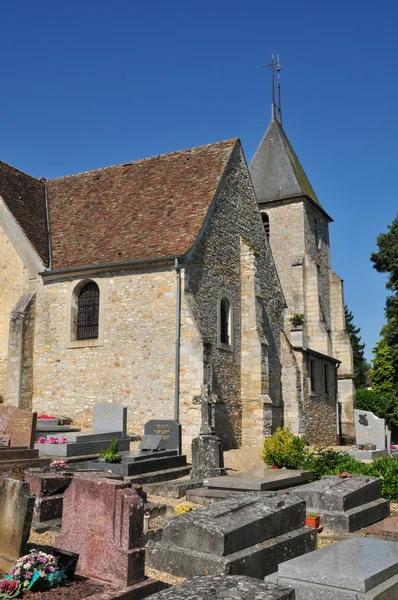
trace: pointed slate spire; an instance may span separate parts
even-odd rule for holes
[[[321,206],[317,197],[293,149],[280,124],[277,120],[273,119],[256,151],[249,167],[257,197],[259,203],[299,196],[306,196],[319,206]]]

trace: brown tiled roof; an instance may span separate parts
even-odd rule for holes
[[[10,211],[20,226],[33,247],[41,258],[45,265],[48,265],[48,242],[46,218],[45,195],[45,186],[44,182],[23,173],[17,169],[0,161],[0,196],[4,201]]]
[[[185,254],[193,244],[198,234],[237,140],[237,138],[221,142],[93,171],[46,181],[47,188],[52,249],[52,270],[131,260]]]

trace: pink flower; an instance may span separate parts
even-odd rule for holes
[[[30,579],[33,575],[33,573],[29,571],[25,573],[25,577],[28,579]]]
[[[64,444],[68,443],[68,439],[64,437],[62,437],[61,439],[60,437],[59,443]]]
[[[38,440],[39,445],[40,444],[44,444],[47,443],[47,442],[46,438],[42,437],[41,436]]]
[[[55,568],[53,566],[49,566],[48,568],[49,572],[53,573],[54,571],[55,573]]]
[[[57,444],[59,443],[59,439],[56,437],[50,437],[49,439],[49,443],[52,444]]]

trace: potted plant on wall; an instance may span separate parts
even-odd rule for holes
[[[315,529],[319,529],[320,518],[319,514],[315,513],[308,513],[306,516],[306,526],[311,527]]]

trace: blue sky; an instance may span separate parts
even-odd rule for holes
[[[48,0],[0,2],[1,37],[0,159],[36,176],[50,177],[92,169],[233,137],[240,137],[249,162],[270,119],[270,74],[260,67],[269,62],[272,51],[285,59],[282,78],[284,128],[303,165],[324,208],[336,221],[331,225],[332,267],[345,281],[345,298],[361,331],[369,355],[384,322],[385,278],[373,270],[369,257],[378,234],[385,231],[398,212],[396,167],[398,47],[396,41],[398,3],[391,1],[350,0],[325,3],[313,0],[268,1],[204,0],[200,2],[115,0],[46,1]]]

